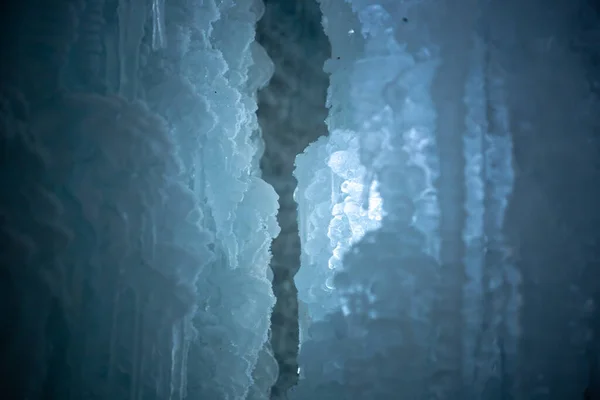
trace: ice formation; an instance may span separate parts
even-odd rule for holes
[[[118,11],[119,27],[118,32],[119,36],[118,47],[119,73],[119,94],[127,98],[132,99],[137,97],[138,86],[137,73],[139,69],[139,49],[141,45],[144,34],[144,26],[147,13],[147,2],[144,0],[119,0]]]
[[[19,296],[28,307],[16,324],[16,331],[32,333],[15,339],[16,348],[34,348],[34,354],[21,364],[29,380],[16,384],[28,398],[41,398],[47,384],[60,392],[43,396],[71,398],[245,399],[266,400],[277,377],[277,364],[267,342],[274,297],[269,276],[270,244],[280,231],[276,218],[279,197],[261,177],[258,162],[264,147],[256,118],[256,91],[268,81],[274,66],[255,40],[255,23],[264,11],[258,0],[121,0],[113,3],[94,0],[61,4],[56,13],[34,19],[24,42],[34,70],[47,58],[52,61],[38,86],[0,88],[1,141],[11,152],[1,176],[17,188],[0,200],[2,238],[18,251],[2,259],[36,276],[40,290],[23,291]],[[21,161],[27,164],[18,185],[15,178]],[[57,94],[41,85],[66,87]],[[46,366],[63,365],[68,372],[54,371]],[[39,57],[39,43],[49,50]],[[63,372],[70,377],[53,379]],[[77,52],[69,52],[74,42]],[[41,307],[32,304],[41,299]]]
[[[335,131],[327,138],[321,138],[296,159],[296,176],[299,182],[294,196],[299,205],[299,225],[302,248],[301,262],[303,266],[295,278],[299,292],[299,298],[307,307],[308,322],[322,320],[326,314],[340,305],[335,293],[334,275],[341,270],[343,255],[368,232],[379,228],[382,217],[382,202],[378,192],[376,182],[372,182],[369,188],[365,188],[365,168],[360,164],[358,136],[348,131]],[[307,324],[302,322],[302,336],[306,334]],[[368,199],[364,198],[364,193],[368,193]]]
[[[198,307],[189,319],[194,328],[194,337],[174,336],[175,348],[191,353],[186,359],[176,364],[182,379],[176,392],[185,395],[186,378],[189,398],[243,399],[251,392],[251,399],[264,399],[277,374],[272,353],[263,347],[266,341],[274,298],[268,274],[271,241],[280,231],[276,221],[277,197],[272,187],[261,180],[257,160],[263,150],[256,115],[256,91],[267,82],[272,72],[272,63],[254,40],[256,22],[262,12],[262,3],[254,0],[234,1],[185,1],[167,2],[157,0],[148,5],[148,13],[152,18],[145,57],[158,57],[165,68],[166,79],[161,83],[146,88],[145,96],[150,105],[168,120],[182,166],[182,176],[195,200],[200,229],[214,237],[209,246],[214,254],[195,285]],[[130,50],[138,43],[136,24],[140,15],[127,14],[131,2],[123,0],[119,14],[125,28],[121,40],[122,58],[121,82],[132,96],[135,92],[126,88],[128,83],[137,78],[129,73],[127,65],[137,62],[138,52]]]
[[[598,101],[590,91],[569,23],[557,23],[565,15],[573,15],[581,2],[429,0],[320,0],[324,27],[333,49],[324,69],[332,76],[327,100],[329,136],[320,138],[295,160],[302,266],[296,278],[301,314],[300,384],[288,394],[292,400],[437,399],[573,399],[580,395],[598,352],[597,259],[597,198],[581,195],[581,188],[597,186],[597,116],[590,116]],[[270,243],[280,230],[276,218],[278,195],[261,177],[258,162],[265,148],[258,128],[256,91],[268,82],[274,68],[265,51],[254,41],[255,23],[264,11],[261,0],[93,0],[68,2],[54,14],[27,9],[21,50],[13,57],[22,64],[6,69],[15,79],[0,86],[1,178],[8,188],[0,199],[0,235],[7,248],[0,253],[2,297],[22,302],[23,309],[9,310],[2,318],[13,330],[1,365],[25,377],[7,384],[27,398],[85,398],[267,400],[281,365],[290,367],[282,375],[295,378],[296,365],[276,360],[268,335],[274,299],[269,273]],[[310,106],[292,118],[299,125]]]
[[[214,232],[216,260],[199,291],[205,298],[197,325],[199,338],[204,343],[211,343],[202,356],[207,357],[203,370],[214,364],[214,370],[206,372],[211,379],[203,378],[201,387],[197,387],[195,396],[218,399],[233,398],[245,398],[253,382],[252,374],[263,382],[273,382],[276,376],[272,366],[272,354],[262,351],[260,367],[255,371],[261,350],[267,338],[270,310],[275,303],[267,273],[270,258],[269,243],[280,231],[275,218],[277,207],[277,197],[273,189],[260,178],[256,160],[262,147],[255,134],[259,128],[256,119],[256,91],[268,78],[261,74],[250,76],[250,68],[254,62],[260,63],[256,69],[268,72],[271,67],[268,59],[259,51],[252,51],[255,23],[261,12],[254,0],[243,1],[203,2],[192,7],[195,17],[195,25],[203,27],[202,42],[193,44],[183,58],[184,73],[197,96],[202,97],[206,109],[201,115],[213,122],[202,121],[201,125],[182,125],[180,150],[184,160],[188,160],[188,172],[199,200],[204,200],[205,227]],[[205,131],[198,131],[198,127],[206,126]]]
[[[166,46],[165,28],[165,0],[152,0],[152,46],[153,50],[157,50]]]
[[[453,398],[466,386],[477,399],[494,382],[505,378],[496,366],[514,363],[519,332],[519,275],[511,263],[511,251],[503,236],[502,225],[513,182],[512,148],[507,109],[497,60],[478,27],[476,12],[464,13],[461,7],[423,2],[381,2],[321,0],[324,28],[332,43],[332,58],[324,67],[331,73],[329,137],[318,140],[297,158],[296,176],[299,182],[296,195],[303,248],[301,269],[296,278],[300,299],[307,303],[309,316],[302,329],[301,369],[303,379],[291,398],[354,399],[438,396]],[[369,219],[370,195],[376,182],[383,210]],[[445,10],[450,13],[450,23],[437,19]]]

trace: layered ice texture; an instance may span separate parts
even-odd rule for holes
[[[547,10],[540,0],[475,3],[449,0],[320,0],[324,28],[333,49],[325,68],[331,79],[327,102],[329,135],[312,144],[295,160],[302,266],[296,278],[301,309],[300,384],[289,396],[296,400],[528,398],[532,393],[550,400],[551,376],[537,371],[554,371],[520,349],[523,343],[534,347],[533,338],[568,337],[571,328],[562,328],[554,337],[523,316],[541,314],[556,327],[569,320],[566,306],[557,305],[557,317],[544,315],[536,301],[537,280],[551,280],[538,273],[525,289],[513,246],[504,235],[508,203],[515,189],[514,132],[532,125],[552,130],[536,106],[547,99],[518,91],[526,85],[540,92],[583,98],[581,74],[562,74],[570,89],[552,91],[554,66],[577,67],[564,42],[556,44],[552,23],[572,10],[567,2],[548,13],[547,23],[531,23],[538,11]],[[157,270],[179,284],[190,309],[172,325],[169,396],[190,398],[223,399],[265,399],[278,371],[266,342],[273,297],[268,276],[269,241],[280,232],[276,222],[277,195],[260,177],[258,162],[263,147],[256,119],[256,90],[267,82],[274,68],[263,50],[254,41],[254,24],[262,13],[262,3],[252,0],[152,0],[122,0],[119,7],[119,94],[132,100],[141,95],[136,75],[143,58],[137,50],[144,43],[142,14],[151,19],[151,35],[145,51],[162,56],[167,78],[142,93],[152,108],[169,121],[139,153],[150,153],[166,139],[179,159],[147,171],[148,179],[161,180],[153,174],[169,177],[164,185],[140,184],[140,195],[152,200],[138,223],[147,234],[140,240],[146,253],[156,255]],[[193,222],[173,230],[169,220],[182,218],[176,203],[186,204]],[[558,393],[554,398],[574,398],[576,384]],[[583,339],[577,348],[563,357],[581,361]],[[557,95],[554,101],[577,114],[574,109]],[[158,220],[165,229],[144,230]],[[534,261],[520,268],[537,270]]]
[[[200,309],[197,327],[199,340],[206,345],[202,355],[208,359],[193,361],[204,366],[205,374],[194,370],[202,387],[194,394],[199,398],[224,399],[244,399],[256,378],[264,387],[254,399],[266,398],[270,385],[275,381],[277,369],[271,354],[261,350],[266,341],[274,299],[268,274],[271,241],[280,231],[276,221],[277,197],[273,188],[261,179],[257,161],[260,157],[262,147],[256,115],[256,91],[269,79],[273,64],[254,41],[256,22],[262,11],[260,1],[243,1],[220,1],[217,6],[211,1],[204,1],[192,8],[197,15],[196,26],[203,26],[202,42],[191,46],[184,58],[183,71],[195,96],[201,97],[205,106],[202,124],[180,132],[181,142],[180,150],[189,161],[187,168],[205,216],[205,229],[213,231],[215,259],[206,278],[198,287],[198,294],[205,299]],[[198,128],[203,126],[209,127],[202,132]]]
[[[503,234],[504,215],[513,184],[512,145],[503,79],[475,17],[464,17],[462,31],[440,17],[450,7],[462,8],[465,4],[405,1],[322,0],[323,26],[332,43],[332,56],[324,68],[332,75],[328,99],[330,136],[313,143],[296,161],[297,192],[303,264],[296,278],[300,300],[307,304],[307,315],[301,322],[301,382],[292,399],[437,398],[457,398],[459,387],[468,387],[469,398],[479,398],[493,379],[500,380],[501,357],[515,358],[519,331],[520,277],[510,260],[511,254]]]
[[[272,353],[263,348],[266,341],[274,299],[269,278],[270,243],[280,230],[276,220],[278,198],[273,188],[261,179],[258,163],[263,147],[256,116],[256,91],[269,80],[273,66],[267,55],[254,40],[256,22],[263,13],[262,2],[254,0],[183,0],[171,2],[160,0],[145,2],[123,0],[118,8],[121,26],[120,93],[131,98],[139,95],[135,73],[140,57],[141,26],[149,16],[151,30],[147,38],[146,57],[159,56],[166,78],[159,84],[147,86],[145,96],[150,106],[169,121],[169,132],[175,143],[177,155],[182,165],[181,177],[186,186],[196,220],[194,227],[212,239],[207,244],[212,256],[202,260],[203,268],[196,280],[185,282],[192,286],[195,299],[194,311],[186,317],[191,330],[188,335],[176,336],[176,348],[184,349],[183,359],[178,363],[182,377],[176,385],[189,386],[189,390],[177,390],[181,397],[215,399],[246,399],[266,399],[278,372]]]
[[[438,167],[436,151],[435,124],[436,115],[429,90],[439,60],[434,49],[425,44],[413,52],[396,39],[398,15],[392,15],[381,5],[362,5],[331,1],[321,3],[324,14],[324,27],[331,40],[333,57],[325,67],[332,75],[328,102],[331,110],[328,122],[331,135],[310,147],[297,161],[298,194],[301,234],[303,241],[303,264],[297,279],[307,283],[299,286],[299,297],[308,303],[309,312],[317,316],[307,328],[301,350],[302,380],[293,398],[306,398],[311,395],[324,399],[393,398],[397,393],[416,399],[427,378],[428,353],[431,339],[431,315],[434,301],[432,282],[436,275],[440,247],[437,232],[439,208],[435,183]],[[315,176],[311,178],[302,168],[311,164]],[[330,347],[329,357],[320,356],[323,346]],[[304,162],[312,155],[326,162]]]
[[[358,138],[353,132],[343,131],[335,131],[328,138],[323,137],[313,144],[302,154],[298,156],[296,163],[296,177],[299,183],[295,193],[295,199],[299,205],[299,226],[302,248],[301,261],[303,266],[295,278],[299,293],[299,298],[308,309],[301,321],[301,337],[306,334],[309,321],[320,321],[330,312],[340,306],[339,299],[336,295],[334,280],[335,273],[341,271],[343,255],[368,232],[379,228],[382,217],[382,202],[376,187],[376,181],[372,183],[370,188],[365,188],[365,168],[360,164]]]
[[[585,273],[579,255],[594,239],[572,240],[564,227],[580,226],[593,233],[598,220],[588,221],[589,201],[570,191],[574,178],[596,184],[588,167],[592,159],[589,112],[592,101],[578,57],[571,55],[565,27],[557,23],[578,3],[512,0],[477,3],[455,0],[320,0],[324,29],[332,44],[332,58],[324,65],[332,80],[327,99],[329,135],[312,144],[295,162],[303,264],[296,278],[299,299],[307,308],[301,315],[300,384],[288,396],[294,400],[435,399],[572,399],[581,396],[584,356],[590,335],[582,329],[594,317],[593,282],[585,291],[574,284]],[[277,364],[266,342],[274,299],[268,272],[270,240],[278,234],[276,193],[261,179],[258,163],[263,147],[256,118],[256,91],[268,81],[274,66],[254,39],[255,23],[263,12],[260,0],[120,0],[117,37],[106,39],[107,77],[111,95],[65,94],[49,104],[31,104],[15,90],[2,87],[0,97],[4,153],[2,179],[16,188],[0,198],[2,238],[11,250],[0,254],[3,263],[20,267],[16,276],[35,281],[37,292],[15,293],[28,310],[13,321],[25,335],[15,338],[14,349],[28,348],[30,355],[12,354],[16,368],[31,373],[25,389],[29,398],[39,398],[55,372],[43,367],[68,331],[73,339],[63,355],[72,372],[71,398],[138,398],[232,400],[266,400],[277,377]],[[517,269],[517,251],[504,234],[510,197],[518,191],[514,141],[545,137],[548,133],[553,149],[534,139],[521,163],[521,200],[530,202],[531,226],[516,224],[532,250]],[[568,159],[576,174],[538,180],[541,161]],[[566,191],[574,197],[559,206],[544,194]],[[23,40],[38,45],[47,28],[44,24]],[[102,15],[103,2],[90,2],[88,13]],[[559,158],[560,146],[578,150]],[[546,253],[562,258],[548,266]],[[577,221],[571,225],[560,219],[564,214]],[[55,312],[57,326],[45,322]],[[551,210],[542,219],[537,208]]]

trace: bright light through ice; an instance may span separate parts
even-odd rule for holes
[[[327,163],[331,169],[333,178],[332,197],[332,219],[329,225],[328,236],[334,251],[328,263],[329,268],[333,270],[340,268],[342,264],[343,255],[368,232],[380,228],[383,213],[382,208],[382,199],[377,189],[377,182],[375,181],[370,185],[368,193],[368,204],[364,204],[365,182],[364,184],[365,169],[360,163],[357,150],[339,151],[332,153]],[[334,286],[328,284],[327,288],[332,290]]]
[[[379,227],[381,221],[383,216],[383,211],[382,207],[383,203],[381,196],[378,190],[378,181],[373,181],[370,188],[369,197],[368,213],[368,217],[371,221],[375,221],[379,222],[377,227]]]

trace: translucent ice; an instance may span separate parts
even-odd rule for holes
[[[329,138],[320,140],[308,147],[304,153],[297,158],[295,174],[299,182],[294,196],[298,204],[302,251],[301,257],[302,267],[296,276],[300,300],[306,304],[311,321],[321,320],[326,313],[339,306],[339,299],[335,297],[333,279],[336,269],[342,268],[342,258],[352,245],[360,240],[367,232],[378,228],[382,217],[382,201],[377,190],[376,183],[372,182],[369,188],[365,188],[365,170],[359,159],[358,137],[350,131],[334,131]],[[369,194],[367,202],[362,195],[366,190]]]
[[[165,19],[165,0],[152,0],[152,46],[154,50],[162,48],[166,46]]]
[[[169,116],[188,184],[201,210],[201,226],[215,236],[212,246],[215,258],[206,268],[197,284],[198,308],[192,322],[196,331],[196,339],[179,347],[191,344],[188,374],[188,398],[245,399],[256,378],[258,385],[251,390],[255,397],[275,379],[272,369],[273,355],[265,348],[274,298],[267,272],[270,260],[270,243],[280,230],[276,220],[278,198],[273,188],[261,179],[257,161],[263,148],[256,117],[256,91],[267,82],[272,72],[272,64],[264,52],[254,41],[254,27],[261,8],[256,0],[226,1],[195,0],[187,2],[164,2],[166,15],[178,15],[186,25],[171,24],[166,20],[169,45],[163,50],[171,57],[181,57],[178,71],[165,82],[150,89],[147,98]],[[161,26],[161,0],[152,2],[155,29]],[[176,97],[182,102],[170,102]]]

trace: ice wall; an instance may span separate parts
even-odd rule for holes
[[[178,150],[184,165],[184,174],[195,195],[202,214],[202,227],[214,235],[213,249],[215,257],[198,284],[199,306],[194,319],[198,339],[192,343],[188,373],[190,398],[231,399],[245,399],[255,379],[257,384],[252,390],[251,399],[265,399],[277,373],[272,353],[263,346],[266,341],[274,299],[268,274],[271,241],[279,232],[276,216],[278,198],[272,187],[261,180],[258,163],[264,147],[256,118],[256,93],[259,87],[264,86],[272,73],[272,63],[254,39],[256,22],[263,12],[261,1],[183,1],[166,3],[162,15],[160,2],[153,3],[153,30],[148,44],[153,50],[148,57],[161,57],[168,78],[162,84],[151,86],[147,93],[148,100],[172,122],[172,133],[177,138]],[[165,20],[164,31],[162,25],[161,15]],[[166,40],[165,47],[157,44]],[[172,102],[173,94],[179,101]]]
[[[589,266],[596,257],[596,251],[586,245],[592,226],[597,226],[596,206],[588,206],[597,195],[588,182],[597,174],[597,128],[598,124],[597,95],[594,91],[595,73],[589,74],[585,69],[597,70],[596,65],[586,60],[588,54],[597,54],[598,46],[584,39],[591,32],[582,35],[582,22],[595,16],[589,2],[575,3],[567,1],[554,2],[551,7],[540,1],[525,3],[514,1],[502,6],[496,2],[490,34],[495,43],[495,56],[503,70],[493,70],[496,77],[501,71],[500,92],[507,100],[514,147],[513,158],[516,167],[515,186],[509,208],[509,232],[519,238],[518,247],[512,249],[521,271],[521,347],[517,366],[519,387],[527,393],[533,393],[541,398],[554,399],[580,396],[586,387],[594,391],[598,386],[594,363],[597,358],[597,336],[588,335],[594,328],[582,316],[589,311],[589,304],[598,292],[594,275],[598,268]],[[566,361],[554,364],[548,360],[559,358]],[[534,15],[537,23],[530,24]]]
[[[470,396],[485,394],[491,396],[498,392],[502,372],[492,366],[503,364],[507,370],[516,362],[520,324],[521,295],[520,291],[521,275],[515,266],[513,250],[504,233],[505,215],[514,184],[513,145],[510,126],[510,113],[505,90],[505,80],[501,71],[501,62],[496,51],[489,46],[489,31],[481,29],[473,33],[473,46],[471,51],[470,68],[465,90],[466,120],[466,133],[464,137],[466,199],[465,203],[466,217],[463,238],[465,245],[465,269],[467,280],[464,289],[465,325],[463,333],[464,364],[463,369],[465,382],[474,382],[469,386]],[[507,385],[506,390],[515,390]]]
[[[328,101],[330,137],[314,142],[296,161],[300,229],[303,246],[302,267],[296,278],[300,298],[307,303],[309,318],[304,322],[301,355],[301,383],[291,398],[420,398],[427,395],[437,398],[479,398],[498,394],[508,375],[514,376],[515,370],[498,370],[514,364],[519,333],[520,277],[511,260],[510,248],[503,235],[504,217],[514,178],[509,118],[496,56],[487,46],[480,10],[457,2],[322,1],[323,25],[331,40],[333,55],[324,68],[332,74]],[[369,212],[374,182],[384,208],[375,216]],[[360,186],[360,196],[353,197]]]
[[[342,254],[334,252],[336,244],[325,246],[324,240],[314,241],[320,248],[305,247],[307,266],[316,272],[312,286],[323,285],[333,287],[338,307],[327,303],[327,313],[308,329],[308,338],[302,347],[301,366],[304,379],[295,394],[300,399],[311,394],[320,398],[392,398],[399,393],[412,398],[420,396],[428,381],[428,358],[432,337],[431,315],[439,252],[437,229],[439,207],[434,184],[438,167],[435,132],[436,113],[429,90],[440,58],[426,35],[410,43],[411,47],[397,39],[406,30],[413,33],[415,26],[403,27],[406,10],[394,10],[389,4],[365,5],[323,0],[324,26],[332,42],[333,57],[325,66],[332,74],[329,100],[330,116],[328,120],[331,136],[312,146],[297,161],[298,193],[303,238],[310,244],[312,236],[328,236],[332,241],[352,243],[351,220],[370,206],[372,184],[376,182],[383,204],[380,222],[362,225],[365,232],[376,228],[351,249],[347,248],[341,265]],[[361,179],[360,202],[344,209],[343,218],[335,205],[344,191],[355,189],[347,181],[342,187],[344,173],[350,173]],[[328,268],[330,258],[338,270],[323,282],[318,280]],[[308,161],[312,151],[314,159],[319,152],[328,164],[315,168],[316,160]],[[310,164],[315,172],[312,178],[301,168]],[[320,215],[327,221],[311,229]],[[320,356],[323,347],[331,348],[327,356]],[[299,198],[300,188],[305,188],[303,198]],[[348,169],[340,172],[339,165],[344,165]],[[345,164],[332,162],[345,158]],[[308,268],[306,272],[306,281],[310,281]],[[400,376],[393,372],[403,370]]]
[[[272,390],[272,398],[277,399],[297,382],[297,358],[299,347],[299,318],[307,316],[303,302],[298,300],[298,289],[293,279],[300,267],[301,247],[297,214],[297,205],[293,198],[296,182],[293,176],[295,157],[312,142],[327,132],[325,121],[327,114],[325,99],[329,84],[327,75],[322,69],[323,62],[329,57],[329,43],[320,25],[321,14],[317,0],[294,2],[276,0],[268,2],[264,16],[257,26],[257,38],[272,59],[275,67],[275,73],[269,84],[259,94],[259,107],[258,114],[265,144],[265,151],[260,161],[263,178],[274,187],[279,197],[278,221],[281,227],[281,233],[272,243],[273,258],[270,263],[273,274],[273,290],[277,298],[271,319],[271,345],[279,364],[280,372],[278,379]]]
[[[0,113],[3,121],[1,136],[7,148],[16,148],[7,174],[3,167],[2,178],[15,186],[14,194],[0,200],[2,215],[20,215],[2,222],[1,233],[18,251],[7,255],[9,264],[27,268],[33,280],[13,268],[18,283],[36,290],[18,290],[19,299],[29,307],[18,311],[20,322],[15,325],[15,349],[6,360],[19,359],[20,348],[34,348],[36,353],[23,362],[24,382],[13,385],[27,397],[38,398],[47,390],[46,396],[61,398],[245,399],[251,390],[253,399],[266,399],[278,372],[271,352],[265,347],[274,299],[269,278],[270,243],[280,230],[275,219],[278,198],[272,187],[260,178],[258,163],[263,147],[256,117],[256,90],[270,79],[273,64],[254,41],[255,23],[262,13],[261,1],[163,0],[150,1],[126,0],[111,2],[94,0],[61,4],[50,14],[24,3],[23,12],[24,50],[13,58],[23,63],[10,67],[19,72],[9,92],[22,93],[26,110],[15,128],[11,107],[18,102],[2,90]],[[15,182],[21,151],[41,168]],[[31,243],[42,250],[30,260],[22,259]],[[21,130],[24,137],[8,138]],[[40,43],[49,50],[40,52]]]

